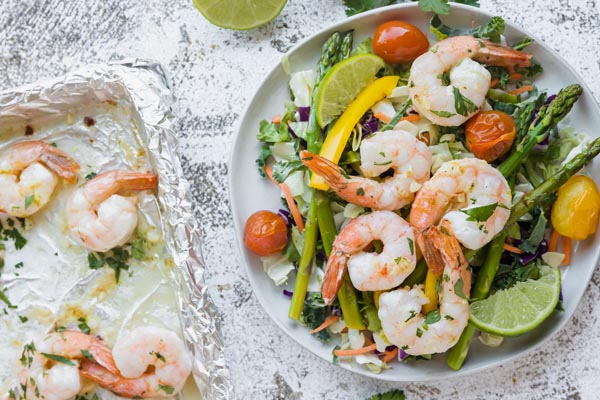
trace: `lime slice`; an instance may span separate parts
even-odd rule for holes
[[[540,269],[540,278],[536,280],[530,279],[526,281],[517,283],[513,287],[499,291],[484,300],[473,302],[470,306],[470,321],[478,328],[483,331],[502,336],[515,336],[523,334],[532,330],[542,323],[552,312],[556,306],[560,295],[561,279],[559,269],[543,265]]]
[[[249,30],[265,24],[277,17],[287,2],[287,0],[229,0],[225,1],[221,0],[192,0],[193,3],[206,19],[213,24],[223,28],[239,30]]]
[[[337,64],[329,70],[320,84],[316,107],[317,122],[323,127],[339,116],[358,95],[375,77],[377,72],[384,67],[385,63],[380,57],[370,54],[359,54]]]

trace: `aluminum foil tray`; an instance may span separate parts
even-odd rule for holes
[[[121,332],[139,325],[159,325],[181,333],[194,360],[193,377],[178,398],[198,399],[199,394],[206,399],[230,399],[233,394],[217,324],[217,314],[204,282],[205,266],[202,256],[199,229],[192,213],[188,183],[184,178],[178,155],[178,147],[173,128],[175,119],[171,111],[173,99],[165,73],[161,65],[136,58],[109,65],[91,65],[61,77],[0,93],[0,150],[15,142],[36,139],[54,144],[77,160],[81,166],[78,186],[91,174],[121,167],[158,173],[158,192],[140,194],[139,207],[141,215],[136,234],[143,236],[147,251],[142,260],[132,260],[129,270],[121,271],[120,281],[115,283],[115,271],[108,268],[90,269],[87,250],[69,235],[65,220],[65,207],[68,196],[78,185],[59,185],[50,202],[42,211],[27,219],[8,221],[7,215],[0,215],[3,233],[15,224],[28,243],[20,250],[16,250],[14,240],[5,240],[4,266],[0,273],[0,288],[13,308],[0,301],[0,357],[0,399],[14,384],[14,362],[19,357],[24,343],[58,326],[77,327],[82,317],[93,332],[103,337],[110,346]],[[119,398],[102,388],[96,392],[102,400]]]

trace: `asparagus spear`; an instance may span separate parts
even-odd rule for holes
[[[317,207],[317,191],[313,189],[308,218],[305,225],[304,236],[304,243],[301,256],[298,267],[298,271],[288,315],[292,319],[299,320],[304,305],[308,284],[312,269],[312,265],[315,252],[318,232]],[[321,128],[316,117],[316,100],[318,96],[318,89],[320,82],[325,74],[336,62],[341,40],[339,32],[334,32],[323,45],[321,56],[317,68],[317,75],[313,91],[307,131],[307,149],[312,152],[318,153],[322,144]]]
[[[534,207],[545,200],[560,188],[570,177],[574,175],[590,161],[600,153],[600,137],[589,144],[585,150],[563,166],[559,171],[525,196],[513,208],[504,230],[492,242],[486,260],[479,273],[472,292],[473,298],[484,299],[488,295],[490,287],[498,267],[503,245],[506,238],[508,228]],[[472,325],[468,325],[457,343],[449,352],[447,362],[450,367],[456,370],[460,369],[467,355],[468,347],[476,329]]]
[[[546,137],[550,129],[558,124],[570,111],[573,105],[582,93],[582,88],[579,84],[574,84],[563,88],[551,102],[540,109],[537,116],[534,121],[530,124],[528,133],[516,147],[515,151],[497,168],[506,178],[518,169],[521,164],[531,151],[535,145],[543,141]]]

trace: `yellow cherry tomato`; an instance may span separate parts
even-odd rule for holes
[[[577,175],[570,178],[557,192],[557,198],[552,208],[551,215],[551,221],[557,232],[563,236],[577,240],[581,240],[585,239],[596,232],[597,227],[600,214],[600,194],[594,181],[588,176]]]

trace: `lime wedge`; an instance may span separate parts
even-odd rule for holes
[[[265,24],[277,17],[287,2],[286,0],[191,0],[196,7],[208,21],[217,26],[224,28],[238,30],[249,30]]]
[[[516,284],[512,287],[497,292],[484,300],[473,302],[470,306],[470,321],[480,330],[490,333],[503,336],[517,336],[531,331],[543,322],[552,312],[556,306],[560,295],[561,279],[559,269],[543,265],[540,269],[540,278],[536,280],[531,279]]]
[[[337,64],[329,70],[321,82],[317,99],[316,110],[317,121],[323,127],[339,116],[358,95],[375,77],[377,72],[384,67],[385,63],[380,57],[370,54],[359,54]]]

